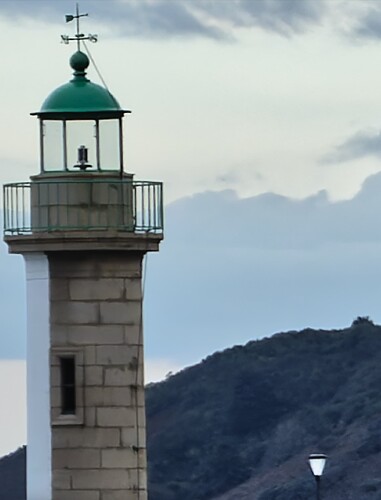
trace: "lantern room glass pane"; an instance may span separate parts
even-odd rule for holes
[[[66,124],[67,150],[67,166],[68,170],[80,171],[78,157],[78,150],[82,151],[84,146],[87,150],[87,160],[86,164],[90,166],[85,170],[93,170],[97,168],[96,151],[96,142],[95,121],[67,121]]]
[[[120,143],[119,120],[101,120],[99,123],[99,140],[100,162],[100,170],[120,170]]]
[[[43,135],[43,152],[42,165],[44,171],[60,171],[65,169],[64,162],[64,150],[63,127],[63,121],[43,121],[43,125],[42,129]]]

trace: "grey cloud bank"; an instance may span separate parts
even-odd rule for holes
[[[267,30],[277,32],[286,35],[302,32],[311,25],[318,23],[320,21],[325,10],[325,5],[323,0],[306,0],[302,2],[295,0],[265,0],[259,1],[243,0],[239,0],[235,2],[225,2],[225,9],[221,9],[221,2],[215,1],[209,2],[209,6],[205,8],[214,13],[216,17],[231,21],[235,25],[239,27],[243,26],[248,27],[255,25],[263,28]]]
[[[282,330],[301,329],[308,326],[329,328],[346,326],[358,315],[370,315],[376,321],[381,320],[381,232],[378,226],[378,214],[381,208],[381,174],[369,178],[355,198],[343,202],[331,203],[323,192],[299,202],[272,193],[241,200],[231,191],[203,193],[174,203],[167,208],[167,236],[160,255],[149,257],[146,318],[148,354],[152,355],[159,348],[169,356],[187,362],[195,360],[215,350]]]
[[[96,22],[101,23],[111,29],[114,35],[124,37],[152,38],[183,37],[200,37],[223,41],[231,41],[235,39],[237,29],[254,27],[288,37],[306,32],[330,19],[332,25],[338,33],[345,34],[352,39],[379,39],[381,35],[381,6],[377,0],[354,0],[350,2],[339,0],[335,2],[327,0],[143,0],[110,0],[106,2],[91,0],[81,0],[81,11],[89,12]],[[74,4],[71,0],[52,1],[44,0],[0,0],[0,15],[5,16],[16,23],[23,19],[30,19],[60,23],[65,27],[64,14],[73,12]]]
[[[230,1],[212,0],[142,0],[95,2],[91,0],[82,0],[81,11],[90,11],[92,16],[101,19],[118,33],[124,36],[158,37],[167,36],[199,36],[222,40],[232,40],[234,28],[255,26],[287,36],[305,31],[308,27],[319,22],[325,10],[325,0],[234,0]],[[65,13],[72,13],[73,1],[48,2],[43,0],[1,0],[0,5],[0,13],[13,18],[28,17],[36,19],[48,19],[58,23]]]
[[[368,2],[369,9],[359,18],[356,24],[354,31],[358,36],[370,39],[381,39],[381,6],[378,1],[373,2]]]

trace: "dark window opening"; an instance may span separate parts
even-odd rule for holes
[[[61,414],[76,414],[76,396],[75,373],[75,356],[66,356],[60,358],[61,386]]]

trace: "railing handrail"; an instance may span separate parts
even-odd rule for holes
[[[109,178],[55,179],[39,179],[35,181],[21,182],[5,184],[3,188],[4,198],[4,235],[14,234],[21,235],[42,232],[115,229],[119,231],[140,233],[145,232],[163,233],[163,183],[159,181],[150,181],[108,177]],[[75,190],[74,185],[92,185],[105,186],[95,190]]]
[[[12,183],[3,184],[3,188],[16,187],[28,187],[32,185],[39,184],[66,184],[89,183],[87,184],[102,183],[106,184],[115,183],[122,183],[134,185],[144,185],[163,186],[163,181],[155,181],[137,180],[109,177],[111,178],[95,179],[80,178],[78,179],[61,179],[63,178],[55,179],[39,180],[36,182],[31,181],[27,181]]]

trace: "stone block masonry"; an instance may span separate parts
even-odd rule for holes
[[[137,252],[88,251],[82,252],[53,252],[49,254],[50,290],[51,385],[53,500],[146,500],[146,468],[145,427],[142,319],[142,292],[141,287],[142,253]],[[76,420],[64,415],[56,417],[62,407],[61,375],[59,361],[60,357],[75,353],[77,373],[76,384],[80,384],[79,392],[83,416],[82,420]]]

